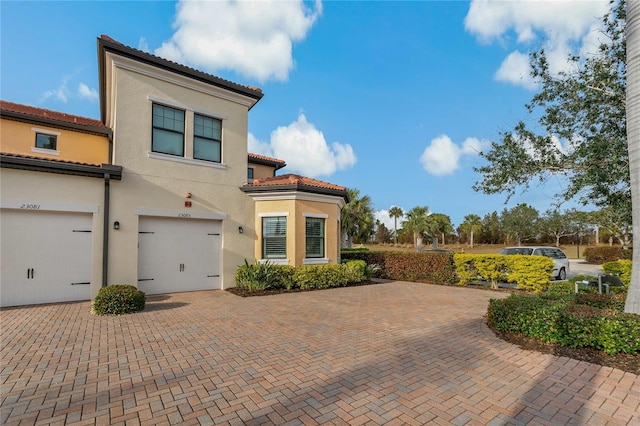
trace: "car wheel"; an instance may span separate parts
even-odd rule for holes
[[[562,267],[559,271],[559,273],[557,277],[555,278],[558,280],[566,280],[567,276],[566,271],[564,267]]]

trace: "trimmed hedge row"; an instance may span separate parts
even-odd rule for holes
[[[369,251],[347,252],[342,251],[341,255],[344,260],[363,260],[368,265],[375,265],[379,268],[376,274],[378,278],[419,282],[452,284],[456,282],[455,269],[452,253],[442,252],[394,252],[390,251],[382,252]]]
[[[610,356],[620,352],[636,355],[640,352],[640,316],[623,313],[624,295],[611,295],[585,294],[558,296],[549,294],[543,295],[525,295],[513,294],[505,299],[491,299],[488,310],[487,321],[492,330],[521,334],[547,342],[573,347],[590,347],[603,350]]]
[[[627,260],[632,260],[633,251],[630,248],[625,250],[618,246],[612,246],[610,247],[605,246],[601,247],[589,247],[584,252],[584,258],[588,263],[599,264],[615,261],[622,259]]]
[[[306,265],[296,267],[272,264],[268,262],[250,264],[245,261],[245,265],[240,266],[236,271],[235,282],[237,287],[251,291],[257,291],[275,289],[285,289],[289,291],[296,289],[306,290],[332,288],[360,282],[371,278],[371,270],[364,261],[351,261],[340,264]]]
[[[542,256],[508,255],[490,254],[481,255],[467,254],[456,254],[454,258],[457,275],[462,285],[474,280],[490,281],[492,288],[498,288],[498,281],[517,283],[518,288],[540,292],[550,285],[550,277],[554,267],[553,259]]]

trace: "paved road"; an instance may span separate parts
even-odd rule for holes
[[[485,290],[400,282],[274,296],[243,298],[221,291],[195,292],[150,297],[144,312],[131,315],[103,317],[90,316],[88,302],[3,309],[0,313],[1,328],[0,369],[1,403],[0,424],[152,425],[165,424],[197,425],[318,424],[349,425],[528,425],[640,425],[640,377],[623,371],[561,357],[523,350],[497,338],[486,326],[484,317],[489,299],[506,295]]]
[[[570,270],[566,277],[569,279],[578,275],[584,275],[599,276],[597,275],[603,271],[601,265],[596,265],[587,263],[583,260],[570,259]]]

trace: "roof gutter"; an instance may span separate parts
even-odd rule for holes
[[[74,175],[96,178],[103,178],[107,172],[111,179],[121,180],[122,176],[122,167],[108,164],[96,165],[81,164],[64,162],[53,161],[44,159],[17,157],[0,153],[0,167],[5,168],[35,171],[61,174]]]

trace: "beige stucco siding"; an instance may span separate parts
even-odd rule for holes
[[[42,124],[35,124],[5,119],[0,119],[0,150],[6,153],[17,154],[57,160],[73,161],[97,165],[108,163],[109,145],[108,137],[79,132],[47,126]],[[36,137],[36,133],[55,134],[57,138],[57,147],[56,151],[39,149],[34,150]]]
[[[94,178],[0,168],[0,182],[1,206],[5,208],[18,209],[25,208],[30,210],[49,211],[87,212],[92,214],[91,281],[91,298],[95,297],[102,284],[102,265],[104,180]]]
[[[245,260],[253,262],[254,242],[251,232],[239,233],[238,227],[251,228],[254,223],[254,207],[252,199],[238,188],[246,181],[247,161],[247,107],[228,100],[217,98],[205,93],[132,71],[118,68],[116,73],[117,101],[112,112],[114,131],[114,163],[123,167],[122,181],[113,184],[112,217],[120,222],[121,229],[114,235],[110,249],[110,281],[136,285],[138,277],[137,265],[138,217],[149,209],[162,210],[167,217],[196,217],[213,214],[222,216],[222,244],[221,275],[223,289],[234,285],[235,269]],[[154,101],[185,110],[185,158],[163,155],[151,154],[152,106]],[[222,118],[222,165],[193,159],[193,111]],[[185,201],[192,202],[192,207],[185,207]],[[186,193],[191,193],[191,198],[185,198]]]
[[[249,167],[254,168],[254,179],[261,179],[275,176],[275,168],[267,165],[249,163]]]
[[[255,238],[256,238],[255,253],[256,259],[262,259],[262,217],[266,215],[275,215],[286,212],[287,220],[287,264],[294,266],[304,265],[306,255],[306,216],[323,217],[325,221],[325,257],[329,263],[337,263],[339,258],[338,246],[340,208],[336,202],[311,201],[294,197],[288,198],[284,199],[262,200],[256,201]]]

